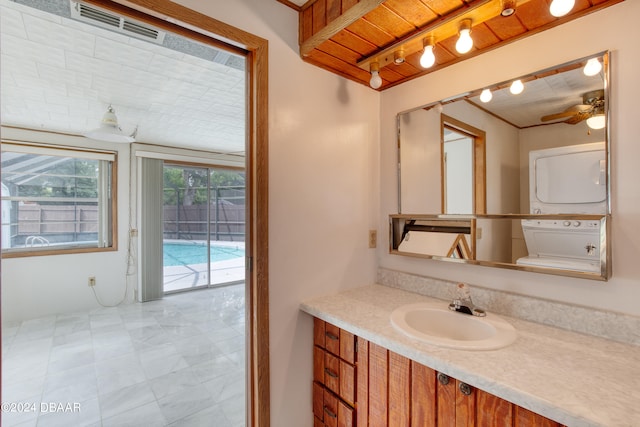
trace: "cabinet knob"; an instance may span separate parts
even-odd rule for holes
[[[459,385],[459,390],[460,390],[462,394],[467,396],[471,394],[472,392],[472,387],[469,385],[465,383],[461,382]]]
[[[446,374],[442,373],[438,373],[437,378],[439,382],[443,385],[445,385],[449,384],[450,379]]]

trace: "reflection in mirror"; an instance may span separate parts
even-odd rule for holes
[[[609,53],[604,53],[518,78],[524,84],[521,92],[512,91],[510,81],[440,101],[398,115],[399,155],[399,213],[412,216],[410,220],[394,225],[391,252],[533,271],[607,279],[611,275],[606,226],[610,211],[609,180],[608,97]],[[458,216],[469,222],[471,230],[448,232],[447,227]],[[471,250],[459,249],[463,242]],[[602,67],[591,68],[595,62]]]
[[[605,65],[596,75],[586,75],[584,68],[590,57],[520,78],[524,85],[523,92],[515,96],[510,91],[510,82],[504,82],[489,88],[492,93],[491,100],[485,103],[480,100],[481,89],[400,114],[399,119],[400,172],[399,213],[429,213],[522,214],[535,213],[531,203],[536,195],[530,193],[530,152],[544,149],[598,143],[602,145],[597,169],[591,164],[584,163],[587,169],[577,170],[578,164],[572,164],[572,172],[585,175],[597,170],[600,188],[605,194],[605,199],[596,210],[583,209],[570,203],[562,203],[547,213],[582,213],[609,214],[608,202],[607,125],[606,78],[608,74],[608,53],[593,57]],[[484,133],[485,157],[476,154],[470,170],[463,171],[458,165],[452,172],[448,143],[452,131],[458,133],[476,135],[480,132]],[[474,207],[470,213],[467,208],[448,209],[451,178],[461,178],[466,175],[472,175]],[[562,181],[555,180],[553,185],[562,185]],[[484,198],[487,206],[479,206]],[[486,189],[480,184],[486,179]],[[465,129],[475,129],[475,133]]]
[[[610,253],[607,249],[609,216],[593,215],[505,215],[501,216],[491,215],[457,216],[441,215],[399,215],[390,215],[391,239],[390,252],[395,254],[473,264],[601,280],[607,280],[611,274]]]

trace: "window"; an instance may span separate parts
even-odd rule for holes
[[[48,255],[52,254],[115,249],[114,235],[115,189],[114,181],[116,154],[110,152],[84,151],[46,146],[3,143],[1,163],[2,197],[2,235],[1,244],[3,256]]]

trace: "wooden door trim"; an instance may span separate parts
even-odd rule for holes
[[[444,168],[444,129],[448,126],[468,135],[473,138],[474,184],[474,201],[473,199],[474,214],[486,214],[486,132],[447,115],[441,114],[441,193],[441,212],[445,213]]]
[[[168,0],[83,0],[89,3],[158,27],[232,52],[245,54],[248,73],[247,84],[247,124],[249,129],[246,150],[247,208],[247,240],[246,244],[247,258],[245,308],[247,338],[246,385],[246,395],[248,412],[247,425],[253,427],[268,427],[270,423],[269,317],[268,270],[268,41],[203,14]],[[222,39],[231,41],[226,43]]]

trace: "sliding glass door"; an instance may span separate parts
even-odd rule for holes
[[[165,163],[163,170],[163,261],[164,293],[243,282],[245,278],[245,178],[244,171],[211,167]]]

